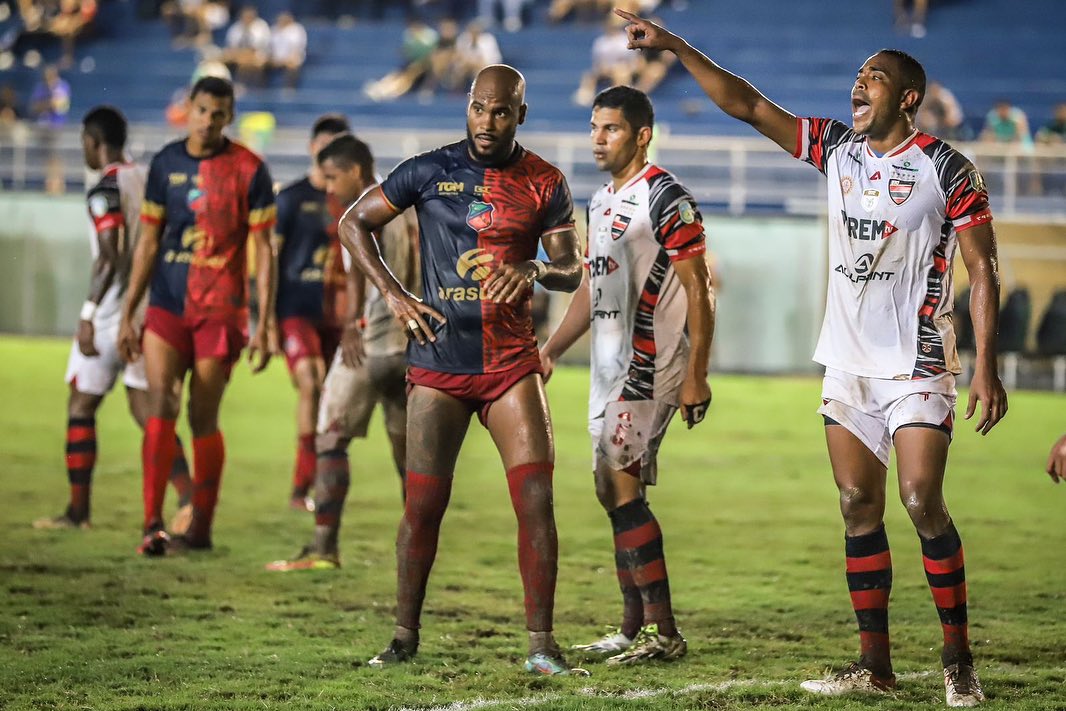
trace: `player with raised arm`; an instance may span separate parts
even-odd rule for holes
[[[92,224],[90,244],[93,261],[89,293],[80,312],[78,328],[68,361],[66,381],[70,387],[66,444],[66,458],[70,495],[68,507],[60,516],[35,520],[33,526],[40,529],[82,528],[90,526],[91,481],[96,458],[96,412],[122,373],[130,412],[142,429],[147,417],[147,384],[143,363],[124,364],[118,352],[118,332],[122,299],[127,287],[131,256],[139,230],[139,214],[144,193],[145,173],[143,168],[127,161],[125,154],[128,126],[120,110],[110,106],[96,106],[83,117],[81,137],[85,167],[100,173],[99,181],[87,192],[88,213]],[[179,439],[169,477],[179,496],[179,508],[187,510],[192,486],[182,446]],[[137,319],[143,319],[143,302],[136,312]]]
[[[271,236],[276,213],[272,183],[265,163],[253,152],[223,135],[234,114],[233,85],[225,79],[204,77],[191,90],[187,137],[164,146],[151,160],[142,212],[142,232],[135,253],[119,334],[122,357],[131,363],[143,354],[149,387],[149,413],[142,450],[144,510],[143,538],[137,552],[153,556],[212,547],[211,528],[224,464],[224,444],[218,418],[222,398],[233,367],[247,341],[247,245],[250,236],[256,245],[258,324],[249,355],[254,373],[263,370],[277,346],[274,316],[275,256]],[[164,530],[161,516],[166,480],[174,455],[174,432],[185,374],[189,373],[189,422],[193,437],[194,484],[192,520],[186,533],[171,540]],[[143,337],[134,326],[137,305],[150,287]]]
[[[668,172],[647,160],[654,124],[654,108],[645,93],[627,86],[615,86],[600,93],[593,102],[591,129],[593,155],[598,168],[611,174],[611,180],[594,194],[588,206],[588,242],[584,278],[561,323],[540,352],[546,378],[550,376],[557,359],[591,327],[589,430],[595,447],[594,468],[596,495],[609,517],[614,535],[616,569],[623,599],[622,622],[619,630],[576,650],[608,657],[607,664],[638,664],[653,660],[671,661],[683,656],[688,648],[674,621],[661,529],[647,501],[646,487],[657,483],[657,453],[670,421],[679,407],[690,428],[703,419],[711,398],[707,375],[714,320],[714,302],[701,217],[689,192]],[[639,640],[639,634],[645,625],[656,625]]]
[[[626,11],[615,11],[628,20],[629,47],[673,51],[711,99],[727,114],[746,122],[792,154],[818,168],[828,179],[830,268],[826,312],[814,359],[826,367],[821,407],[829,453],[844,520],[847,580],[860,632],[861,658],[829,679],[803,682],[804,690],[831,696],[852,691],[880,692],[896,687],[890,656],[887,611],[892,578],[891,557],[883,520],[889,451],[895,445],[900,495],[919,537],[925,569],[943,631],[942,661],[947,705],[974,706],[984,700],[969,645],[963,545],[943,498],[943,481],[956,401],[955,374],[960,371],[952,322],[952,259],[959,248],[972,285],[970,307],[978,347],[966,416],[968,420],[981,404],[977,430],[986,435],[1007,412],[1007,398],[995,368],[999,287],[992,217],[983,180],[971,162],[944,142],[915,130],[914,121],[925,90],[925,71],[914,58],[898,50],[881,50],[862,63],[851,91],[852,127],[830,119],[796,117],[769,100],[743,79],[727,71],[675,35]]]
[[[278,254],[278,280],[276,310],[281,345],[298,398],[296,419],[298,439],[290,506],[299,510],[313,510],[313,501],[308,497],[316,471],[315,425],[324,379],[340,340],[343,321],[346,315],[345,296],[346,282],[336,226],[343,208],[338,201],[327,196],[324,178],[315,158],[320,150],[337,136],[350,130],[347,119],[339,114],[328,114],[319,118],[312,128],[310,144],[311,167],[305,176],[282,189],[277,196],[277,221],[275,226]]]
[[[339,352],[335,355],[324,384],[318,418],[316,441],[317,463],[314,506],[315,516],[314,539],[293,559],[270,562],[266,567],[272,571],[331,570],[340,567],[338,538],[341,518],[350,483],[348,447],[352,438],[365,438],[374,408],[380,402],[393,457],[402,485],[406,455],[407,394],[406,389],[406,334],[392,316],[379,290],[368,285],[362,270],[349,265],[349,310]],[[377,183],[372,153],[366,144],[350,134],[337,136],[316,155],[328,193],[344,206],[354,203],[369,187]],[[408,292],[422,293],[417,280],[415,233],[406,219],[396,219],[386,224],[374,235],[389,271]]]
[[[569,189],[561,171],[516,143],[515,134],[526,115],[524,76],[510,66],[492,64],[479,72],[469,95],[466,139],[409,159],[396,168],[379,187],[366,193],[342,218],[339,236],[357,263],[383,295],[394,317],[410,333],[406,501],[397,541],[398,592],[395,637],[369,664],[383,666],[408,660],[417,652],[421,612],[429,574],[435,557],[440,526],[449,499],[456,460],[473,412],[489,430],[501,457],[518,523],[518,558],[524,590],[529,646],[526,669],[534,673],[557,674],[570,672],[553,637],[552,628],[558,549],[552,496],[553,438],[530,309],[532,285],[538,281],[548,289],[573,291],[580,282],[581,263]],[[413,205],[418,216],[424,302],[407,292],[388,271],[371,234]],[[536,260],[538,242],[542,243],[550,262]]]

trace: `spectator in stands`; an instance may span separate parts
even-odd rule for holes
[[[938,81],[931,81],[928,85],[925,96],[916,118],[916,124],[918,129],[948,142],[966,140],[964,118],[962,108],[953,93]]]
[[[453,18],[444,18],[439,24],[437,29],[438,37],[436,46],[430,56],[430,67],[424,80],[420,92],[420,99],[425,103],[432,100],[432,96],[438,87],[442,87],[450,91],[455,91],[461,86],[458,75],[458,59],[456,49],[459,33],[458,23]]]
[[[290,12],[280,12],[271,31],[271,50],[270,67],[285,73],[287,87],[294,89],[297,84],[301,70],[306,58],[307,34],[303,25],[297,22]]]
[[[1055,108],[1053,119],[1038,130],[1036,136],[1036,141],[1041,144],[1050,145],[1061,145],[1066,142],[1066,102],[1058,104]]]
[[[420,19],[416,17],[409,20],[403,36],[401,47],[401,54],[404,62],[402,66],[378,80],[369,83],[364,89],[364,93],[375,102],[394,99],[408,92],[425,77],[431,66],[432,55],[439,42],[439,33]]]
[[[614,7],[627,11],[636,13],[649,14],[655,10],[659,4],[660,0],[552,0],[548,13],[549,21],[558,22],[567,18],[572,12],[575,16],[586,17],[603,17],[605,13],[610,13]]]
[[[17,94],[13,86],[9,84],[5,84],[0,89],[0,131],[7,131],[19,120],[23,117]]]
[[[591,106],[600,82],[610,85],[631,85],[639,67],[639,54],[627,49],[628,41],[625,29],[625,22],[612,13],[607,20],[604,33],[595,39],[592,48],[592,66],[582,77],[578,88],[573,96],[573,103],[582,106]]]
[[[481,23],[476,20],[470,22],[463,33],[459,35],[456,44],[456,54],[458,81],[459,86],[464,87],[470,84],[481,69],[488,65],[501,63],[502,55],[496,39],[491,33],[484,31]]]
[[[1049,456],[1046,470],[1056,484],[1063,480],[1066,480],[1066,433],[1052,446]]]
[[[1026,114],[1019,108],[1015,107],[1008,101],[1004,99],[996,102],[992,110],[987,114],[984,127],[981,134],[981,140],[987,142],[1017,144],[1028,147],[1032,145],[1032,139]]]
[[[52,17],[48,25],[48,31],[60,39],[63,50],[61,66],[65,68],[73,67],[75,43],[76,39],[92,25],[98,9],[96,0],[60,0],[57,13]]]
[[[223,59],[238,81],[259,85],[263,84],[263,73],[270,59],[271,39],[271,30],[266,21],[259,17],[257,9],[251,5],[244,5],[239,18],[227,31]]]
[[[45,191],[51,194],[60,194],[66,191],[63,173],[63,166],[56,147],[58,133],[65,123],[71,105],[71,92],[69,84],[61,78],[59,71],[55,65],[46,65],[42,72],[42,79],[35,88],[30,100],[30,111],[38,126],[38,140],[46,155]]]
[[[1059,158],[1050,158],[1038,157],[1033,187],[1035,192],[1048,194],[1053,193],[1061,194],[1066,188],[1066,160]],[[1066,102],[1057,104],[1052,120],[1040,128],[1037,132],[1035,138],[1036,143],[1046,146],[1062,146],[1066,141]]]
[[[175,35],[175,48],[189,45],[201,47],[211,43],[211,32],[229,24],[230,15],[229,2],[224,0],[167,0],[161,7],[161,15],[170,25]]]
[[[926,19],[928,8],[928,0],[894,0],[895,19],[897,30],[909,33],[912,37],[921,38],[926,35]]]
[[[512,33],[519,31],[522,27],[522,10],[529,0],[478,0],[478,18],[484,28],[492,28],[496,22],[497,8],[502,9],[504,30]]]

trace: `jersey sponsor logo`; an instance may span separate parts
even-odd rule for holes
[[[902,205],[911,195],[916,181],[891,178],[888,185],[889,193],[891,199],[897,205]]]
[[[869,180],[874,181],[872,180],[877,180],[881,179],[881,174],[879,170],[874,173],[874,174],[869,176]]]
[[[968,171],[967,176],[974,191],[980,192],[984,192],[986,188],[983,177],[978,170],[974,169]]]
[[[185,184],[188,180],[188,175],[184,173],[172,173],[168,175],[168,181],[170,186],[176,186]]]
[[[494,206],[490,203],[486,203],[481,201],[473,201],[469,206],[466,221],[468,225],[477,232],[483,231],[491,226],[493,221]]]
[[[299,277],[300,281],[313,283],[324,282],[326,273],[327,263],[330,259],[331,255],[331,248],[328,246],[322,246],[313,251],[312,258],[312,266],[306,268],[301,271]]]
[[[894,272],[886,271],[873,271],[874,259],[873,253],[866,253],[859,256],[856,260],[854,265],[850,269],[842,264],[838,265],[834,268],[834,272],[838,273],[846,277],[850,281],[855,284],[875,281],[886,281],[890,279],[894,276]]]
[[[492,254],[481,248],[474,248],[463,253],[457,262],[456,267],[457,274],[465,280],[470,279],[474,281],[480,281],[486,278],[491,272],[490,266],[494,259]]]
[[[88,202],[88,206],[90,213],[93,217],[100,218],[106,215],[109,211],[109,203],[107,197],[101,194],[91,196]]]
[[[606,216],[610,216],[612,211],[610,207],[609,206],[604,210],[603,215]]]
[[[843,176],[840,181],[840,186],[842,195],[849,195],[853,188],[853,179],[849,176]]]
[[[478,301],[489,297],[484,287],[438,287],[438,298],[443,301]]]
[[[681,221],[686,224],[692,224],[695,219],[695,211],[691,203],[687,201],[682,201],[679,205],[678,210]]]
[[[300,204],[300,212],[315,214],[321,212],[324,206],[320,201],[305,201]]]
[[[616,260],[609,256],[598,256],[589,260],[588,265],[589,273],[591,277],[597,277],[609,275],[618,269],[619,265]]]
[[[908,173],[918,173],[919,171],[917,168],[913,167],[911,161],[907,160],[908,161],[904,161],[902,165],[892,164],[893,171]]]
[[[613,240],[617,240],[621,238],[630,224],[632,217],[619,212],[615,215],[611,225],[611,232]]]
[[[461,194],[464,190],[465,186],[463,182],[441,181],[436,184],[438,195],[456,195]]]
[[[890,221],[882,220],[863,219],[849,217],[842,209],[841,213],[842,221],[850,239],[862,241],[873,241],[886,239],[896,232],[897,228]]]
[[[868,212],[873,210],[879,199],[880,191],[873,189],[865,189],[861,199],[861,206]]]
[[[477,195],[483,195],[481,196],[489,195],[490,190],[488,186],[480,185],[476,185],[474,188],[474,194]]]
[[[190,209],[194,212],[198,213],[203,211],[206,206],[206,194],[201,189],[193,187],[187,194],[187,202]]]

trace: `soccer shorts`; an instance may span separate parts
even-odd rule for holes
[[[440,372],[413,366],[408,369],[407,380],[410,389],[417,385],[434,389],[444,393],[464,403],[471,412],[476,412],[482,425],[487,427],[487,416],[492,405],[521,380],[532,373],[543,374],[539,359],[521,363],[506,371],[491,373],[465,374]]]
[[[299,317],[290,317],[280,320],[279,328],[282,347],[289,370],[293,372],[297,363],[304,358],[321,357],[328,364],[332,362],[340,342],[340,329],[315,325],[310,319]]]
[[[150,306],[147,310],[144,327],[145,332],[151,331],[164,340],[190,362],[206,359],[216,359],[222,361],[229,371],[238,359],[248,340],[247,329],[243,324],[235,319],[221,319],[191,318],[175,314],[163,308]]]
[[[359,368],[351,368],[343,363],[341,353],[337,350],[327,374],[322,392],[317,423],[317,432],[321,434],[334,433],[349,438],[365,438],[375,404],[382,403],[386,431],[393,436],[405,434],[407,394],[406,383],[406,358],[404,354],[385,356],[367,356]]]
[[[602,416],[589,420],[589,431],[592,436],[595,460],[615,470],[628,471],[638,476],[645,485],[655,485],[657,480],[657,453],[670,422],[678,408],[672,404],[654,400],[626,401],[617,400],[608,402]]]
[[[822,399],[823,403],[817,412],[843,426],[860,440],[887,468],[892,439],[896,431],[903,426],[922,426],[940,429],[950,437],[953,433],[953,414],[957,396],[954,375],[950,372],[919,380],[896,380],[861,377],[827,367],[823,382]]]
[[[94,335],[94,344],[99,355],[90,357],[83,355],[80,351],[75,337],[69,357],[65,380],[79,392],[91,395],[104,396],[113,388],[119,373],[123,373],[123,382],[127,387],[138,390],[147,390],[148,386],[145,372],[144,359],[140,358],[132,364],[125,364],[119,355],[118,348],[118,324],[97,325]]]

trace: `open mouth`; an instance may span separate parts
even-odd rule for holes
[[[853,97],[852,102],[853,107],[852,112],[853,118],[857,119],[867,114],[871,108],[870,104],[864,99],[860,97]]]

